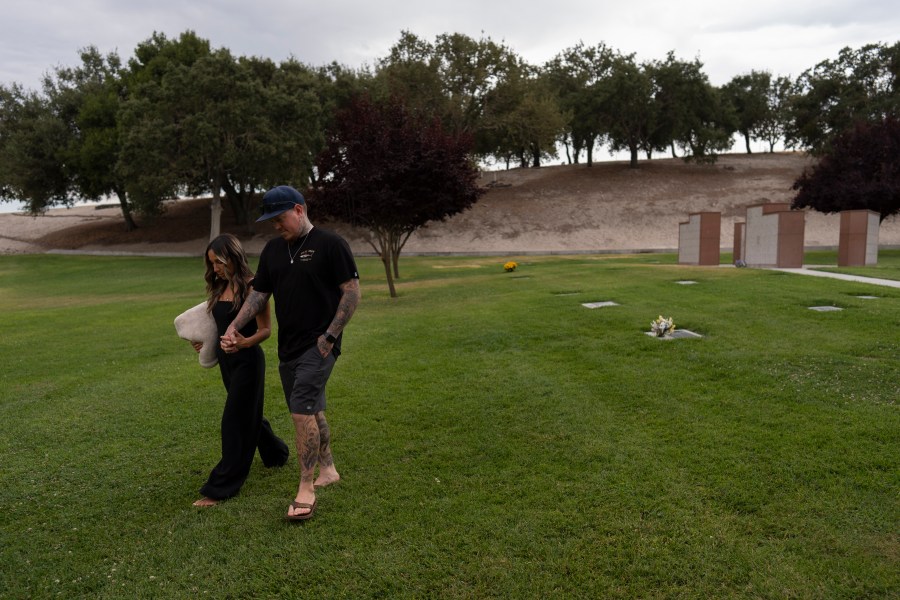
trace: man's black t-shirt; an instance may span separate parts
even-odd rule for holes
[[[278,329],[278,354],[281,361],[291,361],[316,344],[317,337],[325,333],[336,313],[342,294],[339,286],[345,282],[359,277],[354,258],[346,241],[336,234],[314,227],[305,238],[301,237],[290,245],[281,237],[270,240],[261,253],[253,285],[254,290],[273,295]],[[342,336],[338,336],[333,348],[336,357],[340,354]]]

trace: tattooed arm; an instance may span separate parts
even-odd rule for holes
[[[334,318],[328,330],[335,336],[341,333],[352,317],[358,305],[361,295],[359,280],[354,278],[347,281],[340,285],[342,296]]]
[[[251,289],[250,294],[244,302],[238,314],[229,326],[222,338],[221,345],[223,350],[227,351],[237,351],[235,334],[249,322],[253,318],[267,307],[271,294],[259,292]]]
[[[338,337],[350,320],[354,313],[358,305],[361,295],[359,280],[354,278],[342,283],[340,287],[342,294],[336,313],[332,321],[326,331],[335,337]],[[327,356],[330,351],[333,344],[327,341],[323,335],[318,338],[318,347],[323,356]]]

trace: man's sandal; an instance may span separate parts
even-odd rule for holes
[[[316,509],[317,502],[315,501],[311,504],[292,501],[290,506],[295,509],[309,509],[309,512],[295,515],[286,514],[285,519],[289,521],[301,521],[311,519]]]

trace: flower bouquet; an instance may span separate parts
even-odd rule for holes
[[[504,270],[507,272],[511,272],[515,271],[518,265],[515,261],[509,261],[504,264]]]
[[[658,318],[651,322],[651,332],[657,337],[663,337],[672,333],[675,329],[674,320],[670,317],[666,318],[661,315]]]

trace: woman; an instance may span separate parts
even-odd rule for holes
[[[264,354],[259,345],[271,335],[271,317],[268,305],[236,335],[236,348],[227,352],[217,345],[216,353],[221,374],[227,393],[221,424],[222,456],[200,491],[203,497],[194,502],[194,506],[211,506],[238,493],[248,474],[257,448],[265,467],[283,466],[288,459],[288,446],[274,434],[269,423],[263,416],[265,361]],[[205,253],[206,272],[205,276],[208,299],[207,306],[216,321],[219,335],[223,335],[249,293],[253,277],[240,241],[232,234],[223,234],[211,241]],[[192,343],[196,351],[200,351],[203,343]]]

